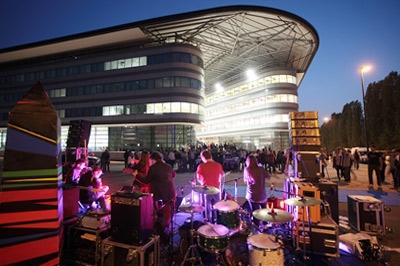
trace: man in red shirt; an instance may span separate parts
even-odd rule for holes
[[[196,174],[197,174],[197,180],[201,185],[208,186],[212,186],[217,188],[220,189],[221,181],[222,178],[224,174],[223,168],[221,164],[213,160],[211,154],[208,150],[203,150],[200,155],[203,163],[198,166]]]
[[[198,167],[196,173],[197,177],[197,181],[203,186],[211,187],[211,186],[216,188],[220,190],[221,181],[224,174],[223,168],[221,164],[213,160],[211,154],[208,150],[203,150],[200,155],[202,162]],[[220,200],[220,193],[215,194],[209,194],[203,195],[204,197],[206,210],[205,211],[205,219],[212,220],[210,212],[212,208],[213,204]]]

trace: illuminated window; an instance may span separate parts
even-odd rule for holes
[[[171,111],[171,103],[163,103],[162,105],[163,113],[170,113]]]
[[[150,103],[152,104],[147,104],[146,107],[146,113],[149,114],[153,114],[154,112],[154,103]]]
[[[145,55],[144,57],[140,57],[139,59],[140,63],[139,61],[139,66],[143,66],[147,65],[147,58]]]
[[[199,113],[199,106],[196,104],[191,103],[191,113]]]
[[[107,116],[122,115],[124,114],[124,106],[122,105],[119,105],[115,106],[104,106],[102,111],[103,115],[103,116]]]
[[[191,108],[190,103],[184,102],[182,102],[181,105],[181,112],[185,113],[189,113],[191,112]]]
[[[116,60],[104,62],[104,70],[108,70],[121,69],[135,67],[143,66],[147,65],[147,57],[145,56],[141,57],[128,58]]]
[[[56,89],[50,90],[48,94],[50,95],[48,96],[54,98],[59,97],[65,97],[66,95],[66,88],[62,88],[60,89]]]
[[[132,67],[138,67],[139,65],[139,58],[138,57],[130,59],[132,60],[132,65],[131,63]]]
[[[176,112],[180,112],[180,102],[172,102],[171,105],[171,112],[175,113]]]
[[[163,113],[163,104],[161,103],[155,103],[154,106],[154,113],[159,114],[159,113]]]

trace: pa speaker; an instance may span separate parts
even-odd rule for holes
[[[70,122],[69,132],[68,130],[68,132],[67,147],[83,147],[87,146],[89,141],[91,128],[91,122],[84,120],[74,120]]]

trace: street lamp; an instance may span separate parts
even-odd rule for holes
[[[364,74],[372,69],[372,66],[368,65],[365,65],[360,68],[361,81],[362,93],[363,103],[364,121],[364,125],[365,137],[366,141],[367,155],[369,154],[369,143],[367,127],[367,117],[365,101],[364,82]]]

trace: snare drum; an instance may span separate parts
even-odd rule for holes
[[[206,224],[202,226],[197,230],[198,236],[198,243],[201,248],[208,252],[213,253],[217,253],[221,251],[225,250],[228,244],[228,237],[229,229],[222,225],[216,224]]]
[[[230,200],[223,200],[218,202],[213,206],[214,208],[217,212],[217,224],[221,224],[224,225],[230,229],[234,229],[238,228],[240,224],[240,220],[239,209],[240,208],[239,204],[234,201]]]
[[[279,243],[274,240],[274,236],[267,234],[256,234],[256,235],[249,236],[247,240],[249,252],[249,259],[250,265],[256,265],[277,266],[284,265],[284,253]]]

